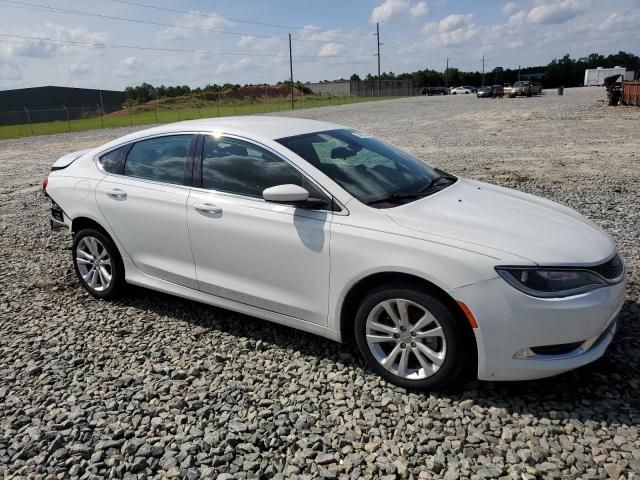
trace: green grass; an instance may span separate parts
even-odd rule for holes
[[[105,115],[104,117],[96,116],[68,121],[64,120],[28,124],[0,125],[0,139],[5,139],[36,135],[43,135],[74,131],[83,131],[102,128],[120,127],[140,125],[149,125],[174,122],[185,120],[223,116],[246,115],[291,110],[290,98],[281,98],[267,101],[257,101],[239,100],[235,101],[223,100],[219,106],[217,102],[183,103],[175,103],[161,102],[157,108],[142,110],[136,107]],[[334,105],[339,105],[386,99],[394,97],[337,97],[303,96],[295,98],[295,110]],[[65,111],[61,110],[61,118],[65,118]]]

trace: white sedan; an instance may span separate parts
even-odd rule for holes
[[[73,235],[72,259],[79,281],[95,298],[111,298],[129,283],[233,310],[341,341],[353,339],[370,367],[390,382],[408,388],[435,389],[472,376],[485,380],[533,379],[557,374],[590,363],[603,355],[615,332],[617,315],[624,302],[624,267],[610,236],[570,208],[528,194],[450,175],[368,134],[335,124],[299,119],[261,116],[191,121],[161,126],[128,135],[96,148],[67,155],[55,162],[44,186],[52,201],[51,225],[67,227]]]
[[[474,92],[470,89],[465,87],[459,86],[461,87],[457,87],[450,89],[450,94],[452,95],[465,94],[470,94]]]

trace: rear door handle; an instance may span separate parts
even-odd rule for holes
[[[197,211],[205,213],[222,213],[222,208],[216,205],[207,203],[200,203],[198,204],[194,204],[194,207]]]
[[[123,199],[127,197],[127,193],[124,191],[118,188],[110,190],[105,193],[112,198],[119,199]]]

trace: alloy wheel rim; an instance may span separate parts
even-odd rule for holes
[[[106,248],[97,238],[90,236],[84,236],[78,243],[75,250],[75,259],[78,270],[83,281],[88,287],[94,291],[99,292],[106,290],[112,282],[112,266],[110,257]]]
[[[366,340],[369,348],[378,363],[384,368],[398,377],[409,380],[419,380],[427,378],[435,374],[442,366],[446,358],[447,348],[446,339],[441,325],[431,312],[418,303],[404,299],[388,299],[377,304],[368,315],[366,322]]]

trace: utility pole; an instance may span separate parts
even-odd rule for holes
[[[294,92],[293,75],[292,56],[291,35],[289,32],[289,48],[290,66],[290,70],[291,92],[291,108],[294,109]]]
[[[485,57],[483,54],[482,61],[482,85],[484,88],[485,78]]]
[[[377,85],[377,96],[381,96],[381,78],[380,55],[380,46],[382,45],[380,42],[380,37],[379,24],[377,21],[376,26],[376,34],[375,34],[377,38],[377,66],[378,70]]]
[[[521,67],[519,64],[518,73],[518,81],[522,80],[521,79]]]
[[[446,61],[445,78],[445,86],[448,90],[448,72],[449,58],[447,58]]]
[[[104,107],[102,93],[100,89],[99,93],[101,112],[101,127],[104,128]]]

